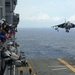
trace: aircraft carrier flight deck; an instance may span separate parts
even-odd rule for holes
[[[39,58],[33,59],[35,58],[30,58],[28,59],[29,65],[33,66],[32,67],[32,74],[31,75],[34,75],[35,71],[37,74],[38,75],[75,75],[75,59],[71,59],[57,58],[58,59],[50,58]],[[30,75],[29,73],[28,68],[29,67],[23,67],[24,71],[24,75]],[[19,67],[18,70],[15,70],[19,73],[17,74],[20,75],[19,71]]]

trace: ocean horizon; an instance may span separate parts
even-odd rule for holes
[[[20,49],[25,52],[25,56],[28,58],[74,58],[75,56],[75,29],[71,29],[69,33],[65,32],[65,29],[60,29],[59,32],[56,31],[52,28],[18,28],[18,31],[16,35],[17,40],[16,40],[20,45]]]

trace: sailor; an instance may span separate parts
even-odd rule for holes
[[[0,23],[0,42],[5,42],[6,38],[5,34],[6,34],[5,30],[4,32]]]
[[[29,74],[33,73],[32,72],[32,67],[30,66],[28,67],[29,71]]]
[[[9,30],[8,24],[5,22],[2,24],[2,28],[3,32],[5,32],[6,39],[7,38],[10,36],[8,32]]]
[[[12,24],[9,24],[9,31],[10,37],[11,37],[13,33],[12,28]]]
[[[27,63],[24,65],[28,66],[28,60],[24,61]]]
[[[23,67],[20,67],[20,75],[23,75]]]

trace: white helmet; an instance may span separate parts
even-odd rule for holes
[[[1,19],[0,22],[0,24],[3,24],[4,23]]]
[[[12,26],[12,24],[9,24],[9,26]]]
[[[9,42],[8,45],[12,45],[13,43],[14,42]]]
[[[2,20],[2,21],[6,21],[3,17]]]

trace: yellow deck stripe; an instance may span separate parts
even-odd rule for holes
[[[75,72],[75,68],[73,67],[64,60],[62,58],[58,58],[58,60],[64,64],[71,70],[74,72]]]

